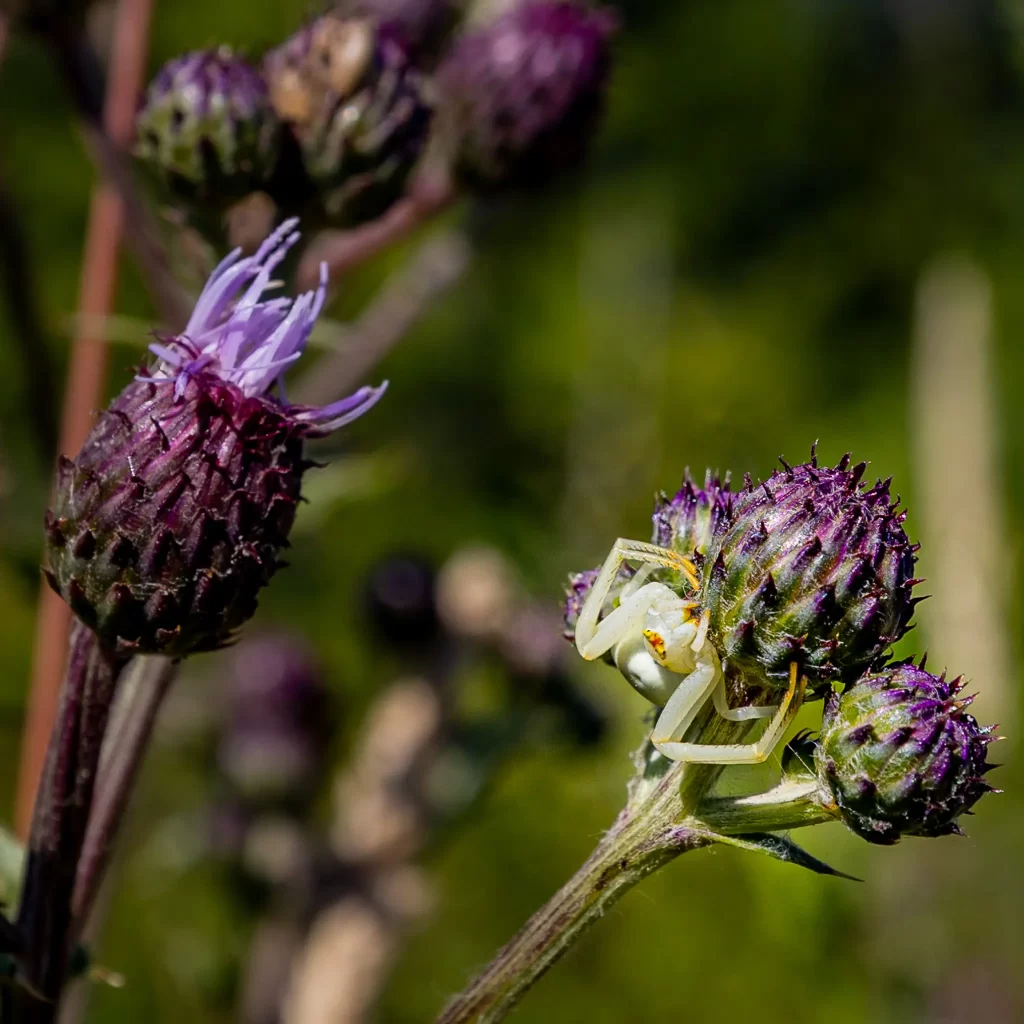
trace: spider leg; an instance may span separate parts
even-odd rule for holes
[[[655,724],[651,737],[653,745],[668,757],[676,759],[667,749],[680,745],[677,741],[686,731],[712,692],[722,672],[716,655],[711,650],[707,656],[702,658],[693,672],[684,677],[665,704]]]
[[[746,721],[772,717],[778,711],[778,706],[747,706],[734,709],[730,708],[727,701],[727,693],[724,674],[719,679],[712,694],[715,708],[721,718],[731,721]]]
[[[706,744],[654,741],[659,750],[667,757],[684,762],[722,764],[751,764],[764,763],[783,736],[800,707],[807,684],[806,678],[799,676],[796,662],[791,665],[789,687],[775,714],[762,735],[757,741],[747,744]]]
[[[640,561],[645,565],[667,567],[683,573],[695,589],[699,583],[695,567],[691,561],[670,550],[650,544],[619,538],[613,546],[581,610],[575,629],[576,645],[582,656],[590,660],[599,657],[627,634],[628,628],[641,623],[653,598],[664,591],[664,584],[644,584],[634,591],[624,588],[621,604],[598,625],[598,619],[623,562],[630,560]],[[607,623],[615,622],[614,628],[603,629]],[[641,569],[642,580],[650,570]],[[628,607],[631,613],[617,615]],[[639,595],[644,595],[644,602],[638,602]]]

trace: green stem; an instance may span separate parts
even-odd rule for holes
[[[680,854],[708,845],[714,838],[691,813],[721,773],[721,766],[682,764],[664,759],[646,743],[636,756],[637,773],[630,784],[627,805],[583,866],[497,955],[489,966],[443,1011],[436,1024],[491,1024],[502,1019],[529,989],[565,954],[585,931],[638,882]],[[695,731],[707,743],[736,742],[748,727],[705,715]]]

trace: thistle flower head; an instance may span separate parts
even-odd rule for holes
[[[852,830],[871,842],[891,845],[903,835],[934,836],[961,832],[956,820],[992,788],[982,777],[992,766],[986,762],[987,745],[994,739],[991,729],[983,728],[965,710],[972,698],[962,696],[963,682],[933,675],[908,661],[866,676],[827,701],[820,740],[814,757],[821,784],[831,792],[842,818]]]
[[[796,660],[812,681],[856,678],[906,632],[914,605],[912,590],[916,546],[911,545],[902,526],[906,515],[890,497],[888,481],[868,488],[860,482],[867,464],[852,466],[847,455],[834,467],[819,467],[816,460],[778,472],[759,485],[747,478],[744,488],[734,495],[712,478],[701,492],[690,483],[655,512],[655,541],[701,561],[700,601],[710,612],[710,634],[719,651],[735,669],[756,674],[783,675]]]
[[[392,25],[364,15],[347,17],[331,12],[312,21],[264,58],[263,67],[274,109],[298,141],[306,174],[318,191],[323,210],[333,221],[356,221],[377,215],[400,195],[426,141],[431,118],[423,77],[412,61],[403,34]]]
[[[304,439],[323,435],[354,420],[379,400],[385,388],[363,388],[344,400],[317,408],[293,405],[269,392],[287,367],[299,358],[325,299],[325,275],[317,291],[292,299],[263,297],[275,268],[297,239],[295,220],[284,223],[251,258],[232,252],[213,273],[184,332],[151,345],[158,362],[131,382],[98,419],[77,457],[59,461],[53,508],[47,514],[49,582],[106,643],[126,650],[180,655],[223,645],[255,610],[258,592],[278,567],[277,553],[287,543],[307,463],[302,452]]]
[[[269,101],[267,88],[259,72],[225,47],[189,53],[167,62],[151,84],[136,119],[135,156],[155,173],[173,193],[185,199],[227,205],[254,190],[261,188],[273,174],[281,139],[281,126]]]
[[[517,5],[493,21],[468,32],[455,43],[439,69],[440,111],[443,122],[442,133],[455,167],[471,184],[497,186],[531,185],[582,162],[603,109],[610,59],[609,40],[617,21],[607,10],[593,10],[571,2],[529,2]]]

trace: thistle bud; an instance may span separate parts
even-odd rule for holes
[[[439,113],[442,137],[453,166],[473,186],[532,186],[582,162],[603,110],[610,62],[609,40],[617,22],[609,11],[589,9],[571,2],[528,2],[516,6],[487,25],[472,30],[457,40],[439,69]]]
[[[325,299],[327,271],[322,267],[320,288],[293,301],[284,298],[262,299],[280,262],[298,238],[295,221],[287,221],[248,259],[236,250],[213,272],[183,333],[149,346],[158,362],[141,372],[100,416],[76,458],[59,461],[53,506],[46,516],[48,580],[79,617],[109,645],[121,651],[183,655],[224,645],[255,610],[259,591],[275,571],[293,521],[305,468],[303,440],[324,435],[357,418],[377,401],[385,388],[363,388],[348,398],[321,408],[292,405],[269,392],[289,365],[300,356]]]
[[[757,486],[748,479],[742,492],[730,494],[714,480],[704,492],[689,484],[655,512],[655,540],[702,561],[700,599],[710,613],[710,633],[721,656],[740,672],[784,676],[791,662],[796,661],[812,681],[856,678],[906,632],[915,602],[911,595],[916,546],[911,545],[902,526],[906,516],[890,498],[888,481],[867,489],[861,482],[866,464],[851,467],[847,456],[835,468],[819,467],[816,462],[786,468]]]
[[[936,836],[961,832],[956,820],[992,788],[982,777],[992,766],[986,762],[987,746],[995,737],[964,710],[972,698],[961,696],[963,682],[935,676],[908,661],[864,677],[848,687],[842,695],[832,694],[827,701],[815,762],[820,781],[832,794],[844,822],[870,843],[893,844],[903,835]]]
[[[226,688],[226,720],[218,751],[218,764],[233,790],[249,804],[302,804],[312,795],[321,780],[332,729],[332,705],[318,666],[302,644],[287,636],[265,635],[243,641],[232,653]]]
[[[306,173],[319,193],[324,212],[335,221],[356,221],[377,215],[401,194],[411,170],[421,154],[430,126],[431,112],[425,98],[423,77],[413,64],[400,33],[391,25],[381,24],[370,17],[343,17],[330,13],[315,20],[265,57],[263,66],[275,111],[290,127],[300,147]]]
[[[171,192],[186,200],[225,206],[253,191],[262,188],[274,172],[281,140],[281,126],[269,101],[267,89],[259,71],[224,47],[214,50],[190,53],[166,63],[150,86],[136,120],[135,155],[157,175]]]

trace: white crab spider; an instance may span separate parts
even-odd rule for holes
[[[694,563],[668,548],[619,538],[613,546],[581,610],[575,628],[575,643],[582,657],[592,661],[610,650],[616,667],[640,694],[662,709],[652,732],[652,743],[664,756],[677,761],[722,764],[751,764],[764,762],[782,737],[799,708],[807,680],[798,678],[797,663],[792,663],[788,690],[778,706],[728,707],[725,677],[715,646],[708,639],[709,612],[701,612],[698,602],[681,597],[665,583],[645,581],[655,568],[667,567],[683,574],[696,592],[699,584]],[[699,744],[680,740],[710,696],[719,715],[731,721],[771,718],[759,740],[744,744]],[[619,606],[599,622],[599,617],[623,562],[638,561],[642,566],[621,592]]]

